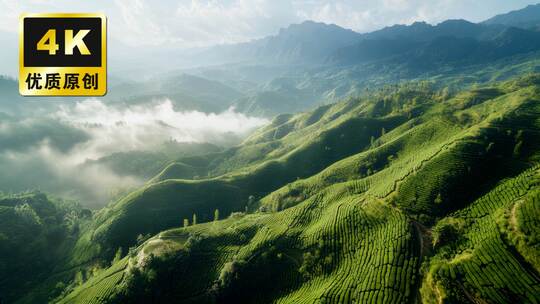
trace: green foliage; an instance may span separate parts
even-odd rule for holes
[[[441,220],[434,229],[434,243],[439,245],[450,244],[452,248],[442,247],[430,262],[430,269],[422,289],[426,301],[434,295],[443,300],[453,302],[465,299],[479,298],[490,303],[507,303],[513,299],[523,303],[535,303],[540,290],[537,277],[538,259],[527,259],[534,256],[538,253],[536,245],[523,243],[517,246],[518,251],[508,244],[505,235],[516,236],[519,213],[519,206],[523,204],[523,200],[534,201],[538,194],[540,183],[540,170],[537,166],[503,183],[465,208]],[[507,220],[501,220],[501,215],[510,208]],[[462,242],[455,242],[458,237]],[[528,261],[524,261],[524,256]]]
[[[214,287],[220,289],[226,289],[231,287],[234,283],[234,281],[239,279],[239,273],[241,269],[245,267],[246,262],[242,260],[232,260],[234,261],[225,263],[221,271],[217,282],[217,286]]]
[[[118,248],[117,252],[116,253],[112,262],[112,264],[114,264],[118,262],[122,259],[122,248]],[[138,240],[139,242],[139,237]]]
[[[520,156],[523,143],[524,142],[520,141],[515,145],[513,152],[513,154],[515,157],[519,157]]]
[[[420,299],[427,303],[450,302],[535,303],[538,293],[538,192],[540,173],[534,162],[540,156],[540,96],[536,76],[449,95],[431,89],[429,83],[388,87],[359,98],[321,107],[309,113],[280,117],[256,132],[240,146],[207,157],[185,160],[181,163],[203,167],[210,177],[191,180],[168,178],[156,180],[98,213],[90,227],[82,227],[83,235],[74,250],[79,253],[84,248],[101,248],[92,252],[95,259],[112,261],[118,248],[131,248],[127,257],[115,260],[112,266],[94,275],[84,274],[82,286],[73,287],[62,301],[73,303],[146,303],[154,301],[192,303],[350,303],[354,302],[409,303]],[[220,220],[217,211],[229,217]],[[521,142],[518,155],[513,150]],[[137,236],[151,234],[148,240]],[[183,228],[179,219],[185,219]]]
[[[438,222],[436,226],[432,230],[432,234],[433,246],[437,247],[444,246],[444,245],[457,243],[463,232],[464,220],[450,217],[447,217],[442,220]]]
[[[72,279],[77,269],[66,270],[64,263],[71,253],[71,249],[79,236],[80,227],[85,225],[89,219],[87,210],[83,209],[75,203],[53,199],[40,192],[35,191],[13,195],[0,195],[0,273],[11,274],[0,279],[0,290],[3,300],[11,302],[21,299],[21,295],[27,295],[24,301],[33,302],[42,302],[55,297],[62,293],[65,282]],[[59,271],[65,270],[63,276],[57,277],[52,276]],[[30,292],[32,288],[41,283],[42,287]]]

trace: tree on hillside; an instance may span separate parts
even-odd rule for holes
[[[214,214],[214,221],[218,221],[219,219],[219,209],[215,209]]]
[[[143,243],[151,237],[151,235],[149,234],[144,234],[146,235],[139,234],[137,237],[137,244],[139,245]]]
[[[76,272],[74,280],[75,285],[82,285],[84,282],[84,276],[81,270],[80,270]]]
[[[448,87],[446,87],[440,91],[440,97],[444,100],[448,99],[450,96],[450,92]]]
[[[434,202],[434,203],[438,205],[442,203],[443,202],[442,198],[441,193],[438,193],[438,194],[435,199]]]
[[[487,147],[486,149],[486,153],[490,153],[492,151],[495,144],[492,142],[490,142]]]
[[[523,142],[521,141],[519,141],[515,146],[513,151],[513,155],[514,157],[518,157],[520,156]]]
[[[196,225],[197,223],[197,216],[194,212],[192,219],[192,225]]]
[[[122,253],[123,255],[122,249],[123,248],[119,247],[112,262],[111,261],[111,265],[112,265],[121,260],[122,258]]]
[[[183,219],[183,225],[184,227],[188,227],[189,225],[189,220],[187,219]]]

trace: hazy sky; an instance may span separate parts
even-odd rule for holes
[[[282,27],[308,19],[335,24],[361,32],[371,31],[388,25],[408,23],[415,21],[426,21],[430,23],[437,23],[446,19],[461,18],[473,21],[480,21],[497,14],[524,7],[535,2],[528,0],[342,0],[336,1],[314,0],[168,0],[161,1],[139,0],[12,0],[0,0],[0,31],[17,32],[18,16],[23,12],[103,12],[109,17],[109,32],[112,38],[131,46],[148,45],[171,45],[175,47],[184,47],[205,46],[220,43],[239,42],[274,34]]]

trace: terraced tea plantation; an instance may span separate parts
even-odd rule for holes
[[[74,269],[84,274],[77,284],[70,284],[49,301],[64,303],[540,303],[540,76],[535,75],[450,95],[429,89],[425,84],[411,84],[387,89],[319,108],[309,113],[279,116],[239,146],[226,151],[199,157],[184,158],[169,166],[148,184],[97,213],[90,224],[83,226],[68,258],[54,270],[76,276]],[[184,168],[196,168],[201,178],[186,181]],[[45,280],[43,284],[58,284],[62,278]]]

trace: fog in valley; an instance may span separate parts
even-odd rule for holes
[[[0,166],[2,170],[0,177],[0,190],[4,192],[17,192],[36,189],[67,198],[78,200],[84,205],[96,207],[146,182],[147,177],[158,172],[168,163],[183,155],[204,154],[205,144],[211,144],[217,150],[237,144],[256,128],[267,123],[267,119],[249,116],[239,113],[233,107],[219,113],[206,113],[198,111],[176,111],[169,99],[152,100],[142,104],[126,107],[110,106],[97,99],[88,99],[77,102],[59,104],[49,114],[44,116],[12,117],[6,115],[0,118]],[[121,169],[123,161],[133,161],[136,168]],[[147,172],[141,172],[141,168],[149,168]],[[202,145],[197,149],[193,148],[198,145]]]

